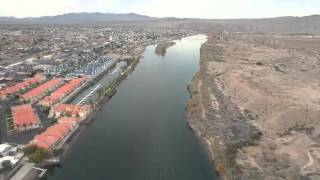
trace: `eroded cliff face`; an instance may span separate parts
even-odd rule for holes
[[[186,104],[189,124],[206,145],[213,162],[214,169],[225,179],[293,179],[314,178],[314,172],[319,172],[318,152],[320,125],[320,114],[318,102],[320,102],[319,80],[320,70],[318,66],[317,54],[320,50],[316,48],[320,43],[319,39],[311,41],[300,37],[282,37],[254,35],[229,35],[221,41],[212,40],[202,45],[201,50],[200,69],[194,77],[188,88],[192,97]],[[309,155],[315,160],[310,163]]]
[[[253,144],[255,140],[259,138],[260,134],[256,128],[247,122],[248,117],[240,112],[239,108],[226,96],[216,82],[215,74],[210,74],[208,67],[208,63],[211,61],[219,61],[219,55],[221,50],[217,47],[212,47],[214,46],[207,43],[201,46],[201,56],[200,69],[194,77],[191,84],[188,88],[192,96],[191,100],[186,104],[186,108],[188,111],[188,120],[190,125],[203,140],[206,144],[211,157],[212,157],[214,165],[214,169],[226,178],[231,179],[236,176],[239,172],[236,171],[235,162],[236,150],[244,146]]]

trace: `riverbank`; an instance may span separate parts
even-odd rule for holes
[[[208,61],[220,61],[221,49],[207,42],[200,48],[200,67],[198,72],[196,73],[188,87],[188,90],[191,95],[191,99],[186,104],[185,108],[187,111],[188,123],[202,141],[207,150],[209,156],[212,161],[214,171],[220,175],[222,179],[233,179],[240,176],[244,177],[245,179],[256,172],[250,172],[250,175],[245,172],[240,172],[236,163],[236,157],[238,149],[248,145],[253,145],[260,135],[260,132],[248,122],[248,117],[242,113],[240,109],[226,96],[217,83],[215,77],[210,74],[210,69],[208,69]],[[259,177],[254,175],[253,177],[257,178]]]
[[[317,165],[319,141],[319,105],[315,99],[320,99],[317,86],[311,85],[319,82],[318,78],[319,70],[313,59],[318,51],[317,46],[320,42],[318,39],[310,39],[302,37],[264,35],[262,36],[248,34],[244,35],[231,35],[221,38],[211,37],[201,46],[200,68],[193,78],[188,88],[191,98],[186,104],[189,125],[202,140],[207,148],[215,170],[220,174],[223,179],[233,179],[237,178],[248,179],[288,179],[299,180],[304,178],[317,179]],[[309,49],[300,49],[306,45]]]

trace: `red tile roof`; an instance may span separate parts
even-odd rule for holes
[[[28,100],[35,97],[42,95],[45,91],[50,90],[56,86],[63,82],[64,81],[60,78],[55,78],[51,80],[50,80],[39,86],[33,89],[22,95],[21,96],[22,99]]]
[[[60,123],[65,122],[70,122],[74,123],[79,121],[79,118],[71,117],[62,117],[58,119],[59,124]]]
[[[91,108],[90,105],[83,105],[67,104],[60,104],[56,106],[51,109],[55,112],[60,112],[58,113],[63,112],[67,114],[67,115],[74,116],[79,115],[81,113],[85,113],[89,111],[90,111]]]
[[[39,104],[46,105],[52,105],[56,103],[68,94],[70,93],[78,87],[84,82],[86,81],[86,78],[82,77],[83,78],[79,78],[73,79],[66,84],[62,86],[52,93],[51,94],[50,96],[47,96],[43,99],[39,101]]]
[[[75,123],[79,120],[76,118],[61,118],[58,120],[58,124],[56,124],[46,129],[46,131],[45,131],[39,135],[36,135],[34,138],[33,142],[39,147],[43,148],[48,149],[52,148],[55,144],[65,136],[66,136],[68,132],[72,129],[73,125],[73,124],[70,123]]]
[[[29,78],[25,80],[24,81],[11,86],[6,87],[0,90],[0,97],[5,97],[9,94],[11,94],[17,92],[22,89],[26,88],[31,84],[33,84],[41,81],[46,79],[45,76],[38,74],[36,74],[33,78]]]
[[[56,143],[58,142],[59,138],[59,137],[47,135],[48,134],[41,133],[43,134],[37,135],[34,137],[34,142],[37,146],[42,148],[49,149]]]
[[[32,106],[28,104],[23,104],[25,105],[20,105],[12,107],[11,106],[13,120],[15,127],[21,127],[25,125],[33,125],[39,123],[39,119],[37,115],[33,110]]]

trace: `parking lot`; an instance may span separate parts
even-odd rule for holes
[[[109,67],[114,63],[114,60],[111,59],[106,57],[101,57],[94,60],[93,60],[85,65],[80,67],[80,68],[73,71],[66,75],[65,77],[69,78],[70,77],[76,77],[80,75],[94,76],[99,73],[105,70]]]
[[[95,85],[89,88],[84,91],[75,99],[70,103],[82,105],[91,103],[90,102],[90,101],[94,102],[96,99],[98,90],[109,85],[109,84],[118,74],[122,72],[122,66],[123,68],[126,64],[126,62],[121,61],[119,62],[118,62],[114,68],[110,70],[110,73],[105,74],[102,78],[95,83]]]
[[[36,135],[40,133],[46,129],[48,127],[52,125],[53,121],[53,119],[48,118],[43,114],[38,106],[34,106],[34,108],[38,114],[39,117],[42,125],[40,128],[25,131],[21,132],[17,132],[9,135],[7,132],[7,128],[5,116],[5,111],[12,105],[8,102],[5,101],[0,103],[0,142],[14,142],[18,144],[24,144],[29,142]]]

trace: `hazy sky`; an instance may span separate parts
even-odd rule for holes
[[[25,17],[36,16],[55,15],[73,12],[102,12],[125,13],[132,12],[157,17],[184,17],[207,18],[256,18],[265,17],[288,16],[301,16],[315,14],[320,14],[320,0],[0,0],[0,16],[6,16]]]

